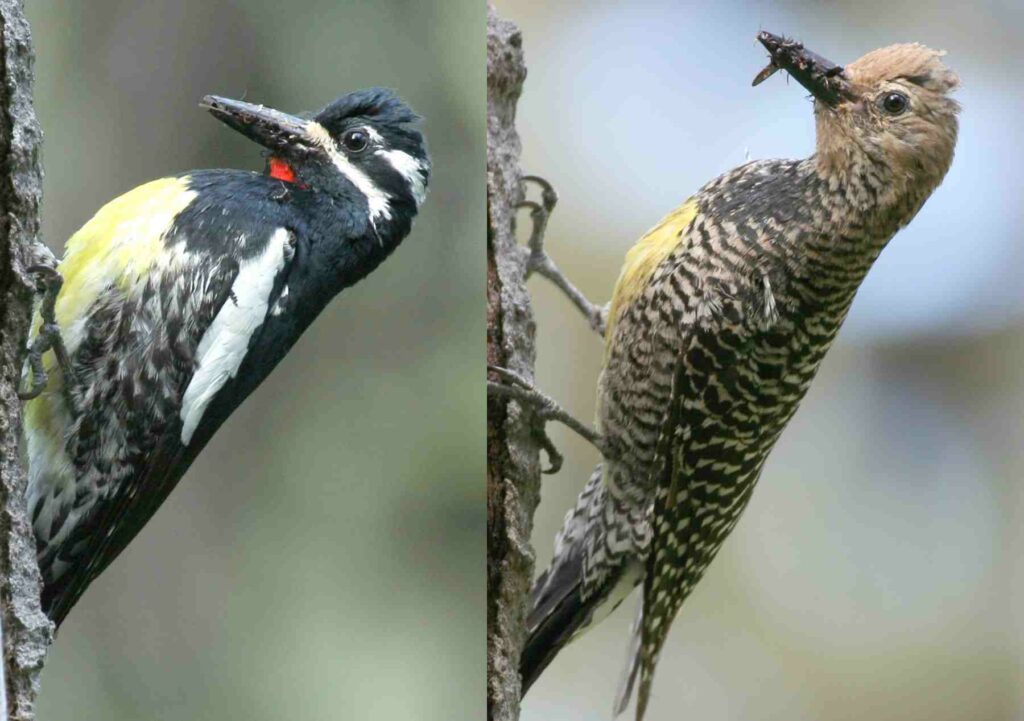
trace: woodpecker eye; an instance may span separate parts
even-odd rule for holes
[[[363,129],[348,130],[343,136],[342,141],[343,145],[351,152],[360,152],[366,149],[369,143],[369,134]]]
[[[885,112],[891,115],[898,115],[904,112],[908,108],[909,101],[906,95],[898,92],[891,92],[886,94],[882,97],[880,105]]]

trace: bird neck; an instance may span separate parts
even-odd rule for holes
[[[392,206],[389,213],[371,218],[369,213],[352,213],[351,199],[334,197],[325,193],[311,193],[309,202],[314,206],[308,214],[312,263],[319,268],[334,268],[334,274],[322,274],[323,296],[330,297],[359,281],[379,266],[398,246],[410,230],[412,215],[399,206]]]
[[[914,217],[937,184],[930,182],[920,182],[867,154],[835,149],[827,154],[816,153],[804,162],[804,172],[813,176],[823,211],[821,233],[823,243],[840,241],[848,248],[853,245],[873,259],[897,231],[908,223]]]
[[[929,191],[909,192],[905,187],[898,190],[884,168],[865,163],[849,164],[839,168],[815,155],[799,163],[799,174],[805,184],[803,194],[810,201],[806,206],[813,210],[802,219],[800,232],[791,236],[799,247],[794,247],[792,272],[802,279],[803,286],[815,303],[831,314],[845,315],[860,284],[885,246],[895,233],[912,219],[927,197]]]

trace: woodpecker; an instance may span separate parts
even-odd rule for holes
[[[628,252],[608,310],[605,357],[597,392],[597,423],[603,457],[556,537],[554,559],[533,586],[520,671],[526,690],[565,644],[612,611],[638,585],[642,586],[641,605],[615,707],[616,715],[625,709],[639,671],[636,719],[644,717],[656,662],[675,615],[740,517],[771,449],[796,410],[847,313],[862,279],[890,238],[913,218],[951,166],[957,136],[959,104],[949,96],[960,81],[941,59],[944,54],[919,44],[898,44],[873,51],[842,68],[791,40],[764,32],[757,37],[770,54],[770,65],[755,78],[755,85],[780,69],[786,71],[814,96],[816,150],[808,159],[752,161],[710,182],[655,226]]]
[[[405,239],[426,193],[431,168],[418,117],[392,90],[373,88],[344,95],[307,119],[237,100],[208,95],[201,103],[213,116],[264,147],[270,158],[265,173],[229,169],[199,170],[146,183],[111,201],[70,238],[57,270],[64,281],[50,307],[66,353],[46,354],[43,364],[47,382],[26,405],[25,421],[29,479],[27,497],[43,581],[42,606],[58,627],[86,588],[116,557],[148,521],[222,423],[267,376],[333,297],[372,272]]]

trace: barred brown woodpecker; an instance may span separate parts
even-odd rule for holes
[[[41,359],[35,340],[29,358],[34,378],[25,415],[29,473],[28,499],[43,581],[42,608],[58,626],[89,584],[110,564],[152,516],[217,429],[271,371],[333,297],[372,272],[405,239],[426,193],[430,167],[418,116],[391,90],[376,88],[346,94],[306,119],[243,102],[208,95],[202,103],[215,117],[268,149],[267,173],[227,169],[194,171],[144,184],[108,203],[70,239],[58,269],[64,284],[42,304],[43,328],[35,338],[45,338],[59,328],[60,350]]]
[[[960,83],[937,52],[919,44],[898,44],[871,52],[843,68],[784,38],[761,32],[758,37],[772,58],[754,84],[783,69],[814,95],[816,150],[808,159],[752,161],[712,181],[647,233],[627,254],[609,309],[604,366],[598,384],[598,425],[604,456],[557,535],[553,562],[534,584],[521,666],[524,688],[528,688],[564,645],[616,607],[636,585],[643,584],[641,606],[615,711],[624,711],[639,671],[637,720],[644,716],[655,666],[673,618],[740,517],[771,449],[797,408],[846,315],[863,278],[889,239],[912,219],[950,168],[957,136],[959,106],[949,95]]]

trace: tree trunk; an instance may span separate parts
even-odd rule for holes
[[[40,607],[40,577],[36,560],[35,545],[25,503],[26,476],[19,450],[22,404],[17,395],[22,359],[32,314],[34,282],[25,270],[43,258],[37,243],[41,189],[40,145],[41,134],[33,106],[33,52],[29,27],[19,0],[0,0],[0,55],[2,82],[0,89],[0,291],[0,583],[0,620],[2,624],[3,682],[0,688],[6,698],[6,717],[15,721],[31,721],[44,657],[51,638],[51,626]]]
[[[487,549],[487,607],[488,721],[517,721],[521,691],[518,665],[524,638],[525,605],[533,573],[533,555],[529,540],[540,487],[539,445],[531,431],[531,420],[514,401],[498,398],[488,400],[487,445],[487,482],[488,524]],[[515,209],[522,197],[519,164],[520,145],[514,126],[516,104],[526,75],[518,28],[498,18],[492,6],[488,7],[488,134],[487,363],[513,370],[532,381],[535,356],[533,314],[524,283],[524,256],[515,242]]]

